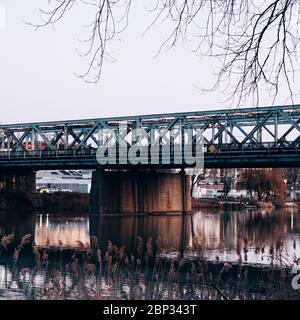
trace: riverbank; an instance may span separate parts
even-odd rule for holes
[[[67,192],[45,193],[40,193],[18,194],[14,193],[0,192],[0,210],[36,211],[37,210],[43,212],[55,213],[56,212],[88,212],[90,205],[90,194],[86,193]],[[259,208],[264,209],[275,209],[275,205],[270,201],[259,201],[251,200],[253,201],[225,200],[210,198],[203,198],[199,199],[192,199],[192,209],[232,210],[255,209]],[[298,208],[299,204],[295,202],[287,202],[281,207],[286,208]],[[181,213],[165,213],[165,215],[177,215]]]
[[[89,210],[90,200],[90,195],[86,193],[77,193],[73,192],[71,193],[67,192],[45,193],[35,193],[21,194],[2,192],[0,195],[0,210],[10,210],[27,211],[31,211],[38,210],[42,212],[45,211],[52,213],[53,212],[62,212],[66,211],[81,212],[86,212]]]
[[[253,202],[254,203],[249,203],[238,201],[227,201],[218,199],[208,198],[203,198],[199,199],[192,199],[192,208],[195,209],[205,208],[208,209],[232,210],[239,210],[253,208],[257,208],[257,204]]]
[[[276,208],[272,201],[257,201],[253,200],[245,202],[237,200],[226,200],[210,198],[203,198],[199,199],[192,199],[192,209],[199,209],[203,208],[208,209],[232,210],[253,209],[270,209],[272,210]],[[295,202],[286,202],[281,208],[298,208],[299,204]]]

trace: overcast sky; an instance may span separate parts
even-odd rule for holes
[[[165,26],[158,25],[145,35],[143,33],[153,18],[144,8],[144,1],[134,1],[135,6],[132,8],[129,27],[121,36],[121,40],[114,43],[111,53],[117,60],[114,64],[106,63],[103,70],[102,80],[97,84],[86,84],[74,74],[85,70],[88,62],[79,56],[76,51],[81,45],[78,39],[89,33],[82,25],[87,24],[84,8],[78,6],[54,29],[50,27],[36,31],[26,21],[40,23],[39,8],[47,4],[48,0],[0,0],[0,4],[5,8],[5,26],[3,20],[3,10],[0,9],[0,79],[0,123],[7,123],[101,117],[108,116],[205,110],[230,107],[223,93],[202,94],[198,87],[212,83],[215,64],[210,60],[201,60],[192,53],[188,47],[177,46],[173,49],[163,51],[158,57],[154,57],[168,30]],[[273,101],[266,96],[262,96],[261,104],[270,105]],[[287,93],[283,93],[281,101],[285,102]],[[251,106],[250,100],[244,105]]]

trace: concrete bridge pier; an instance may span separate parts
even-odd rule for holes
[[[19,193],[23,193],[23,194],[35,192],[36,190],[36,173],[33,171],[25,171],[21,170],[23,171],[13,172],[8,171],[4,172],[0,172],[0,192]]]
[[[191,211],[190,184],[190,177],[183,172],[179,173],[172,173],[171,171],[139,170],[123,170],[106,171],[101,168],[93,172],[91,195],[91,212],[96,213],[173,213],[178,212],[185,213]]]

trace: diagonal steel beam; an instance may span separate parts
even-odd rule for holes
[[[244,134],[245,137],[248,135],[246,131],[244,131],[244,129],[236,122],[232,122],[233,125],[240,130],[241,133]],[[250,139],[255,143],[259,143],[257,139],[253,136],[251,136]],[[242,142],[239,142],[240,145]]]
[[[263,127],[275,140],[275,134],[265,125],[263,125]]]
[[[100,142],[96,139],[94,135],[90,135],[92,136],[90,138],[95,142],[98,147],[100,146]]]
[[[53,150],[55,149],[48,139],[42,131],[40,130],[38,126],[34,125],[33,124],[32,128],[36,133],[40,135],[40,136],[43,140],[49,149]]]
[[[237,140],[229,130],[228,132],[228,128],[227,128],[230,123],[231,125],[231,122],[226,122],[225,126],[224,124],[223,126],[218,120],[217,122],[222,129],[223,130],[219,130],[217,134],[215,136],[214,140],[216,140],[219,136],[219,135],[225,131],[232,139],[233,140],[237,143],[239,144],[240,143],[238,139]],[[230,144],[232,144],[231,142]]]
[[[83,136],[86,131],[86,129],[82,129],[78,134],[78,135],[72,130],[76,136],[76,140],[74,136],[74,140],[71,142],[70,147],[71,150],[75,145],[76,143],[80,144],[81,142],[81,140],[82,134]],[[71,136],[73,136],[71,132],[70,131]]]
[[[76,142],[79,144],[81,143],[80,137],[83,133],[83,131],[80,132],[78,136],[75,132],[74,132],[72,128],[68,127],[67,126],[67,130],[70,135],[74,138],[74,140],[70,145],[71,148]]]
[[[19,139],[15,136],[14,132],[10,130],[6,130],[6,134],[7,138],[11,137],[15,142],[17,144],[19,143]],[[24,146],[21,144],[22,149],[25,150]]]
[[[77,150],[84,146],[85,148],[89,148],[88,147],[86,144],[87,141],[91,136],[100,126],[103,127],[103,122],[101,121],[97,121],[99,122],[96,122],[92,128],[86,133],[84,137],[78,145],[76,149]],[[108,127],[111,129],[109,126]]]
[[[282,114],[282,117],[286,119],[292,126],[294,128],[300,132],[300,128],[297,122],[293,121],[288,115],[281,110],[279,109],[278,111],[281,116]]]
[[[261,121],[251,130],[249,134],[247,134],[247,135],[241,143],[242,145],[246,143],[252,136],[253,138],[254,133],[258,131],[257,130],[261,128],[271,116],[273,113],[272,111],[270,112],[264,117],[262,121]]]
[[[112,145],[112,147],[115,147],[116,144],[120,144],[120,140],[125,138],[131,131],[132,133],[133,128],[131,127],[127,127],[127,130],[121,133],[121,136],[119,131],[118,133],[118,130],[110,128],[110,130],[113,130],[114,131],[116,135],[117,141],[115,141]],[[110,136],[105,142],[106,144],[110,142],[113,138],[113,136]],[[130,143],[128,142],[126,143],[130,145]]]
[[[52,138],[50,142],[52,146],[56,146],[56,145],[64,134],[63,128],[60,132],[56,133],[55,137]]]
[[[20,146],[24,149],[22,150],[27,150],[22,146],[24,145],[21,145],[23,141],[28,135],[31,132],[32,128],[28,128],[23,134],[18,141],[13,147],[11,151],[16,151]]]
[[[152,145],[154,146],[158,144],[161,140],[169,131],[179,120],[182,120],[182,116],[181,115],[176,117],[175,117],[163,131],[161,135],[154,141]]]
[[[291,131],[294,129],[294,126],[292,126],[277,140],[281,143],[285,141],[288,134],[292,132]],[[300,123],[300,119],[299,119],[295,122],[298,124]]]

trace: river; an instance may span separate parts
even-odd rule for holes
[[[291,266],[300,256],[300,212],[294,209],[284,210],[248,210],[237,212],[216,212],[201,210],[185,216],[179,215],[91,215],[87,213],[43,214],[38,213],[22,214],[15,212],[0,212],[0,236],[14,234],[14,240],[5,248],[0,248],[0,299],[168,299],[273,299],[280,298],[299,299],[299,292],[291,287]],[[30,239],[24,245],[19,246],[25,234],[31,234]],[[272,272],[273,284],[270,288],[270,272]],[[96,255],[101,256],[101,261],[97,260]],[[98,244],[91,243],[91,237]],[[34,246],[36,254],[32,254]]]

